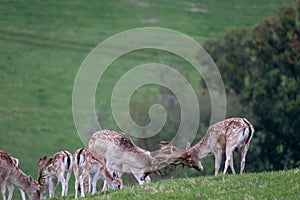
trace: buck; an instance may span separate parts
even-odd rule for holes
[[[14,160],[7,152],[0,150],[0,188],[3,200],[6,200],[5,191],[6,184],[12,184],[16,186],[27,194],[30,200],[39,200],[40,198],[40,192],[42,188],[42,185],[41,185],[30,176],[27,175],[23,172],[15,165]]]
[[[171,164],[175,166],[180,165],[185,166],[192,167],[201,172],[203,171],[203,167],[201,163],[201,160],[206,157],[213,154],[215,158],[215,171],[214,175],[217,176],[222,158],[222,153],[225,151],[226,156],[225,165],[223,173],[224,175],[227,171],[229,165],[233,174],[235,174],[235,171],[233,163],[233,152],[240,149],[241,155],[240,173],[243,173],[245,166],[246,155],[249,148],[249,145],[254,133],[254,128],[248,120],[244,118],[231,118],[214,124],[210,126],[205,136],[197,144],[192,147],[188,143],[185,154],[187,154],[186,158],[181,161]]]
[[[8,181],[6,184],[6,185],[8,189],[9,194],[8,195],[8,200],[11,200],[13,196],[14,186],[13,184]],[[17,167],[18,167],[19,163],[19,159],[14,157],[10,156],[12,160],[14,165]],[[22,200],[26,200],[25,194],[23,190],[19,188],[19,192],[20,190]]]
[[[38,164],[39,166],[39,174],[38,179],[40,183],[43,178],[44,180],[44,184],[45,186],[43,190],[41,195],[41,199],[46,199],[47,195],[47,189],[49,189],[49,198],[53,198],[55,193],[55,189],[60,181],[62,186],[61,196],[67,196],[68,190],[68,184],[70,177],[72,169],[72,154],[67,151],[61,151],[56,153],[52,156],[53,157],[48,158],[45,156],[41,158],[40,159]]]
[[[93,134],[89,140],[88,149],[96,158],[101,158],[105,159],[106,165],[109,169],[117,173],[118,177],[121,178],[123,172],[132,172],[138,181],[140,185],[151,180],[148,176],[149,175],[145,176],[146,173],[151,172],[155,173],[160,172],[160,168],[164,166],[166,162],[171,160],[173,158],[183,155],[181,151],[179,156],[177,149],[175,149],[171,152],[165,152],[170,149],[161,149],[160,153],[154,157],[151,156],[149,151],[143,149],[135,145],[132,141],[126,134],[108,130],[101,130]],[[103,188],[105,189],[105,184]]]
[[[120,180],[118,179],[116,174],[115,173],[111,174],[106,167],[103,159],[98,159],[93,156],[86,148],[81,148],[77,150],[76,150],[74,154],[73,155],[73,167],[75,178],[75,199],[79,198],[78,197],[78,193],[79,187],[81,192],[81,197],[85,197],[84,193],[86,190],[84,182],[88,177],[88,193],[89,191],[90,193],[92,189],[92,195],[93,195],[97,192],[96,189],[97,182],[99,178],[101,178],[106,181],[107,181],[110,187],[114,189],[119,189],[121,184]]]

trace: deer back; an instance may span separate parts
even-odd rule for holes
[[[253,127],[246,119],[242,118],[230,118],[223,121],[218,122],[210,126],[206,134],[197,144],[192,147],[187,149],[187,151],[190,155],[197,154],[201,158],[205,157],[211,154],[216,151],[225,151],[226,146],[230,145],[239,144],[243,144],[249,141],[254,131]],[[250,131],[245,131],[247,129]]]
[[[149,152],[135,145],[131,139],[126,134],[113,131],[106,130],[102,130],[97,132],[92,135],[89,141],[88,148],[91,153],[97,158],[102,157],[108,161],[113,162],[117,165],[127,164],[128,165],[135,168],[143,168],[150,165],[153,159]]]

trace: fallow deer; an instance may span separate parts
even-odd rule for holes
[[[23,172],[15,165],[13,160],[9,154],[7,152],[0,150],[0,188],[3,200],[6,200],[5,191],[5,189],[7,182],[16,186],[20,189],[24,191],[26,193],[30,200],[39,200],[40,198],[40,192],[42,188],[42,185],[41,185],[30,176],[27,175]]]
[[[93,134],[89,140],[88,149],[96,158],[104,158],[106,162],[106,166],[111,170],[116,171],[118,175],[121,179],[123,172],[134,172],[135,177],[137,178],[140,184],[142,184],[152,179],[146,177],[149,175],[143,175],[146,173],[159,171],[160,167],[164,165],[164,158],[162,161],[161,156],[166,152],[162,151],[155,157],[152,157],[149,151],[143,149],[135,145],[130,138],[126,134],[108,130],[101,130]],[[168,159],[172,158],[177,157],[173,152],[169,155],[167,155]]]
[[[254,128],[248,120],[244,118],[230,118],[225,120],[218,122],[210,126],[205,136],[197,144],[192,147],[188,144],[186,150],[187,158],[180,162],[173,163],[174,166],[181,164],[184,166],[193,167],[199,171],[203,171],[203,167],[201,163],[201,160],[206,157],[213,154],[215,158],[215,171],[214,175],[217,176],[222,158],[222,154],[225,150],[226,158],[225,165],[223,173],[224,175],[227,171],[229,165],[234,175],[235,171],[233,163],[233,152],[236,150],[240,150],[241,156],[240,173],[243,173],[245,166],[246,155],[249,148],[249,145],[254,133]]]
[[[132,174],[137,181],[139,185],[143,185],[143,184],[151,182],[151,178],[149,176],[145,177],[142,176],[144,175],[143,171],[142,171],[138,169],[133,168],[125,164],[124,163],[122,170],[122,172],[127,172],[132,173]],[[109,185],[106,180],[105,182],[104,180],[104,182],[103,186],[102,191],[105,191],[109,189]],[[119,172],[119,175],[116,175],[121,177],[123,173]],[[148,152],[149,154],[150,156],[150,152]],[[121,182],[122,184],[122,181],[120,178]]]
[[[45,156],[41,158],[40,159],[38,164],[39,166],[39,178],[38,176],[39,182],[42,178],[45,180],[44,183],[45,186],[43,192],[42,190],[41,199],[46,199],[47,195],[47,189],[49,189],[49,197],[53,199],[55,192],[55,190],[59,182],[61,182],[62,186],[61,196],[67,196],[68,188],[68,184],[72,170],[72,154],[67,151],[61,151],[56,153],[52,156],[53,157],[48,158]]]
[[[115,173],[111,174],[108,170],[103,159],[98,159],[93,156],[88,150],[84,148],[79,148],[81,149],[76,150],[74,154],[73,155],[73,167],[75,178],[75,199],[77,199],[78,195],[78,189],[80,186],[81,196],[82,197],[86,196],[84,195],[85,189],[84,181],[88,176],[88,191],[90,192],[92,188],[92,194],[93,196],[96,192],[96,187],[98,179],[100,178],[108,182],[108,183],[112,189],[119,189],[121,184],[120,180],[117,177]]]
[[[8,181],[6,185],[8,189],[9,194],[8,195],[8,200],[11,200],[13,196],[14,186],[13,184]],[[18,167],[19,163],[19,159],[11,156],[11,158],[15,166]],[[20,190],[22,200],[26,200],[26,199],[24,191],[19,188],[19,192]]]

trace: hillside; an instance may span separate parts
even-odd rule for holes
[[[300,198],[300,173],[299,169],[293,169],[295,170],[273,172],[253,173],[238,175],[226,175],[224,176],[220,175],[217,177],[203,176],[191,178],[175,179],[177,178],[161,180],[157,182],[148,184],[144,186],[138,186],[130,187],[120,191],[112,191],[98,194],[95,196],[89,196],[86,200],[115,199],[184,199],[222,199],[226,200],[231,199],[274,199],[295,200]],[[71,197],[67,199],[73,199]]]

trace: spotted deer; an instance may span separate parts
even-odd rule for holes
[[[143,149],[135,145],[130,138],[126,134],[108,130],[101,130],[93,134],[89,140],[88,149],[96,158],[105,158],[106,166],[111,170],[117,173],[118,177],[122,176],[123,172],[128,172],[133,173],[140,184],[142,184],[152,179],[148,178],[150,177],[144,175],[145,173],[150,172],[155,172],[159,171],[161,166],[165,165],[164,159],[159,158],[166,152],[163,151],[154,157],[151,156],[149,151]],[[169,155],[168,157],[176,157],[172,151],[172,156]],[[105,184],[104,187],[105,190]]]
[[[223,121],[218,122],[210,126],[206,134],[197,144],[192,147],[188,143],[186,150],[187,157],[181,161],[172,164],[176,166],[181,165],[185,166],[192,167],[201,172],[203,169],[201,162],[202,159],[210,155],[214,155],[215,159],[215,171],[214,175],[217,177],[220,166],[222,158],[222,153],[225,152],[226,156],[225,165],[223,173],[224,175],[227,171],[229,165],[234,175],[235,171],[233,163],[233,152],[240,149],[241,155],[240,173],[243,173],[245,166],[246,155],[249,147],[249,145],[254,133],[254,128],[248,120],[244,118],[230,118]]]
[[[44,186],[45,184],[44,190],[43,190],[41,195],[41,199],[46,199],[47,195],[47,189],[49,189],[49,198],[53,198],[55,193],[55,189],[60,181],[62,186],[61,196],[67,196],[68,190],[68,184],[72,170],[72,154],[67,151],[61,151],[56,153],[52,156],[53,157],[48,158],[45,156],[41,158],[40,159],[38,164],[39,166],[39,175],[38,179],[39,181],[43,179],[44,179]]]
[[[16,166],[15,161],[7,152],[0,150],[0,188],[3,200],[6,200],[5,191],[6,184],[8,183],[18,187],[18,188],[22,190],[26,193],[30,200],[39,200],[40,198],[40,192],[43,186],[36,181],[30,176],[27,175],[23,172]]]
[[[8,189],[9,194],[8,195],[8,200],[11,200],[13,196],[14,186],[13,184],[8,181],[6,185]],[[19,159],[11,156],[11,158],[15,166],[18,167],[19,165]],[[23,190],[19,188],[19,192],[20,190],[22,200],[26,200],[25,194]]]
[[[117,177],[115,173],[111,174],[105,165],[105,163],[103,159],[98,159],[93,156],[86,148],[81,148],[77,150],[76,150],[74,154],[73,155],[73,167],[75,178],[75,199],[79,198],[78,197],[78,191],[80,187],[81,197],[85,197],[84,193],[86,190],[84,182],[88,177],[88,191],[89,193],[92,189],[92,195],[96,194],[96,187],[98,179],[100,178],[108,182],[108,183],[112,189],[119,189],[121,184],[121,182]]]

